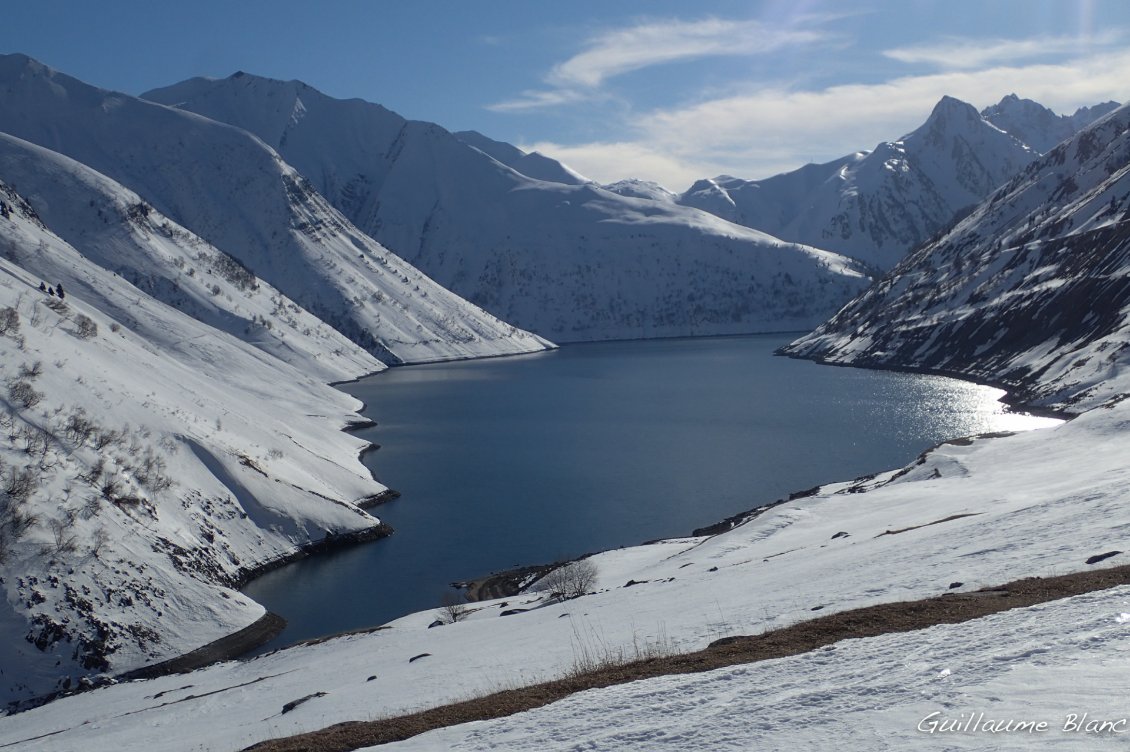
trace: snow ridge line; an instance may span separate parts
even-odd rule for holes
[[[261,742],[246,748],[242,752],[344,752],[404,740],[432,730],[480,720],[491,720],[547,705],[579,692],[673,674],[698,673],[731,666],[799,655],[819,649],[835,650],[833,644],[842,640],[875,637],[886,634],[919,630],[942,624],[956,624],[1015,609],[1130,584],[1130,564],[1045,578],[1030,577],[975,591],[944,594],[920,600],[887,603],[831,614],[758,635],[725,637],[702,650],[684,654],[640,659],[521,688],[504,690],[497,693],[404,716],[373,721],[344,722],[318,731]]]

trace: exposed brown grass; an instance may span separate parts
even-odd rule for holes
[[[1005,611],[1130,583],[1130,565],[1046,578],[1028,578],[973,592],[951,593],[920,600],[884,604],[831,614],[759,635],[722,638],[699,652],[643,659],[620,665],[607,665],[593,671],[529,687],[505,690],[483,697],[394,718],[363,722],[348,722],[298,736],[265,741],[247,749],[259,752],[345,752],[363,747],[403,740],[430,730],[473,721],[501,717],[543,706],[580,691],[664,675],[696,672],[804,653],[849,638],[862,638],[921,629],[940,624],[962,622]]]

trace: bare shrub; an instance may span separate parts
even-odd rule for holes
[[[38,486],[39,476],[30,468],[24,468],[8,467],[3,476],[0,488],[12,503],[20,504],[28,499]]]
[[[128,429],[116,430],[99,428],[94,436],[94,444],[97,449],[103,449],[111,445],[119,445],[124,442]]]
[[[42,361],[36,361],[29,365],[25,363],[20,366],[19,371],[19,378],[30,381],[33,381],[43,373]]]
[[[88,496],[78,513],[85,519],[89,519],[97,515],[101,508],[102,498],[93,494]]]
[[[76,536],[70,533],[71,526],[64,520],[52,519],[49,524],[53,537],[54,548],[49,551],[55,554],[71,552],[75,550],[76,546]]]
[[[91,552],[95,557],[99,556],[110,539],[109,535],[104,527],[99,527],[94,533],[91,542]]]
[[[441,608],[436,613],[437,618],[444,624],[451,624],[464,620],[469,613],[469,607],[465,600],[462,596],[450,592],[445,594]]]
[[[172,482],[165,473],[166,463],[163,457],[148,448],[140,457],[134,475],[139,484],[143,487],[155,491],[162,491],[171,486]]]
[[[106,461],[104,457],[99,457],[86,473],[78,475],[81,479],[93,485],[97,484],[102,477],[105,471]]]
[[[95,337],[98,332],[98,327],[96,322],[89,317],[83,314],[78,314],[74,320],[76,327],[76,335],[81,339],[89,339]]]
[[[13,538],[18,540],[29,529],[33,526],[38,523],[39,519],[37,515],[19,510],[10,510],[5,514],[4,526],[10,531]]]
[[[49,296],[43,303],[54,312],[61,314],[68,310],[68,306],[63,300]]]
[[[582,560],[569,563],[552,570],[534,584],[534,590],[541,592],[545,592],[556,598],[563,600],[578,597],[587,593],[594,587],[598,574],[598,570],[594,562],[589,559]]]
[[[22,446],[24,452],[30,455],[45,458],[48,452],[51,437],[49,434],[35,426],[26,424],[17,431],[17,439]]]
[[[12,402],[25,408],[30,408],[35,406],[42,400],[43,394],[35,390],[30,382],[25,380],[15,380],[9,383],[9,396]]]
[[[68,418],[63,429],[65,437],[74,444],[79,445],[85,444],[88,440],[98,432],[98,426],[86,416],[84,409],[79,407]]]
[[[17,308],[8,306],[0,309],[0,335],[15,334],[19,332],[20,324],[20,318]]]

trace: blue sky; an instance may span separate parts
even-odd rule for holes
[[[872,146],[917,127],[944,93],[984,108],[1012,91],[1063,112],[1101,101],[1130,99],[1130,1],[985,0],[840,2],[826,0],[589,2],[554,3],[510,0],[394,2],[261,0],[173,2],[33,0],[7,4],[0,19],[0,52],[22,52],[90,83],[134,94],[198,75],[225,77],[238,70],[281,79],[298,78],[329,94],[378,102],[410,118],[434,121],[451,130],[475,129],[497,139],[546,152],[602,183],[637,176],[683,191],[694,179],[725,173],[753,179]]]

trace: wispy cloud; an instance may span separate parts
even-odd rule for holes
[[[880,83],[840,85],[800,91],[783,86],[754,88],[737,95],[711,99],[687,106],[656,110],[637,116],[632,124],[634,137],[611,143],[582,144],[556,148],[551,144],[537,145],[542,152],[563,159],[579,172],[603,183],[631,176],[654,180],[673,190],[684,190],[695,179],[725,173],[755,179],[798,167],[810,161],[827,161],[905,134],[923,122],[942,95],[951,95],[982,108],[1013,92],[1066,114],[1078,107],[1112,99],[1125,102],[1130,96],[1130,84],[1123,73],[1130,69],[1130,49],[1089,55],[1055,64],[1000,66],[978,70],[950,70],[925,75],[897,77]]]
[[[883,56],[906,63],[931,65],[941,69],[969,70],[987,66],[1060,56],[1085,54],[1095,48],[1117,43],[1123,37],[1119,32],[1111,30],[1096,36],[1065,35],[1061,36],[1042,36],[1023,39],[983,38],[966,38],[950,37],[928,44],[895,48],[883,51]]]
[[[544,78],[550,89],[524,91],[521,96],[488,106],[493,111],[520,111],[574,102],[595,96],[607,79],[652,66],[715,56],[742,56],[766,54],[788,47],[814,43],[827,37],[821,32],[809,29],[773,27],[757,21],[708,18],[696,21],[671,20],[642,23],[630,27],[601,32],[587,40],[582,51],[553,67]]]

